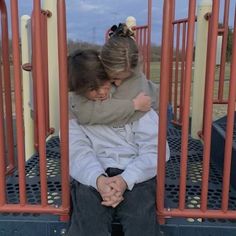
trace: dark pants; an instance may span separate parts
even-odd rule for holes
[[[72,201],[73,209],[71,219],[71,224],[68,232],[68,236],[106,236],[111,235],[111,225],[115,216],[122,225],[125,236],[157,236],[157,225],[155,209],[155,179],[151,179],[151,180],[135,185],[132,191],[125,191],[124,196],[124,200],[115,208],[102,206],[101,203],[102,200],[100,195],[93,187],[86,186],[74,181],[72,189]]]

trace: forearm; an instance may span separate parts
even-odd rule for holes
[[[104,173],[104,169],[98,160],[97,160],[95,152],[94,152],[88,139],[78,125],[75,120],[70,120],[69,123],[69,161],[70,175],[79,182],[83,183],[83,184],[92,186],[96,188],[96,183],[97,177]]]
[[[107,125],[119,123],[120,124],[126,124],[129,119],[135,112],[134,104],[132,100],[114,99],[113,98],[102,101],[92,101],[85,98],[79,95],[71,94],[70,98],[70,102],[69,104],[70,110],[76,118],[78,120],[79,124],[86,125],[104,124]]]

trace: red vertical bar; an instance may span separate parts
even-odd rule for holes
[[[229,91],[228,106],[227,117],[226,138],[225,143],[224,158],[224,162],[223,181],[222,202],[222,209],[225,213],[227,211],[228,207],[229,188],[230,182],[231,163],[232,155],[232,151],[234,123],[235,100],[236,98],[236,66],[235,68],[236,62],[236,12],[235,10],[234,28],[233,45],[233,49],[231,66],[230,81]]]
[[[152,0],[148,0],[148,33],[147,40],[148,38],[147,43],[147,56],[146,71],[147,71],[146,73],[147,79],[150,79],[150,68],[151,64],[150,66],[151,60],[151,39],[152,23]]]
[[[167,115],[168,99],[169,87],[170,59],[170,50],[171,46],[169,42],[171,35],[171,31],[169,30],[172,26],[173,12],[172,8],[173,8],[174,1],[165,0],[163,8],[163,17],[162,40],[161,58],[160,87],[160,98],[159,107],[160,111],[159,115],[160,119],[159,122],[158,145],[158,156],[157,179],[157,188],[156,195],[157,207],[158,219],[159,223],[164,223],[163,217],[164,207],[165,176],[166,156],[166,148],[167,126]]]
[[[151,79],[148,77],[148,67],[147,60],[148,62],[147,49],[147,29],[148,28],[144,27],[144,34],[143,32],[144,36],[143,34],[144,39],[143,46],[144,44],[143,49],[143,54],[144,62],[143,60],[144,67],[144,71],[147,79]]]
[[[42,12],[41,15],[41,19],[42,25],[41,23],[42,31],[42,47],[44,59],[43,62],[43,70],[44,76],[43,74],[44,83],[45,101],[44,99],[45,105],[44,103],[45,109],[45,127],[46,133],[48,133],[50,129],[49,126],[49,97],[48,78],[48,46],[47,41],[48,43],[47,26],[47,16],[46,12]]]
[[[68,156],[69,154],[68,143],[68,92],[67,87],[68,89],[67,80],[67,50],[66,27],[66,11],[65,0],[58,0],[58,38],[59,66],[60,100],[60,128],[61,134],[60,138],[61,148],[61,170],[62,192],[62,208],[69,208],[69,201],[70,197],[69,196],[69,161]]]
[[[189,0],[188,24],[187,40],[186,59],[186,66],[185,77],[186,79],[185,84],[184,95],[183,118],[182,128],[181,147],[181,151],[180,174],[180,180],[179,201],[179,209],[182,210],[185,208],[186,185],[187,168],[188,146],[188,136],[189,118],[189,114],[191,86],[192,69],[194,38],[195,17],[196,1],[197,0]]]
[[[35,69],[37,92],[37,98],[38,132],[39,147],[40,167],[41,201],[42,206],[47,206],[47,178],[46,155],[46,145],[45,141],[46,137],[45,126],[45,99],[44,95],[45,93],[44,89],[43,72],[42,44],[41,40],[35,40],[35,64],[36,68]],[[41,39],[42,32],[41,23],[41,0],[34,0],[34,12],[35,32],[34,30],[35,35],[35,39]]]
[[[0,198],[0,207],[5,204],[6,198],[6,192],[5,188],[6,188],[5,184],[6,184],[5,174],[6,170],[5,171],[6,166],[5,159],[6,154],[5,150],[5,146],[4,123],[4,113],[2,91],[3,91],[2,84],[2,72],[0,67],[0,93],[1,91],[0,98],[0,193],[1,191]]]
[[[172,77],[173,71],[173,55],[174,39],[174,30],[175,24],[173,24],[175,23],[171,24],[170,28],[171,32],[169,41],[170,45],[170,65],[169,63],[170,69],[169,67],[170,72],[169,77],[170,75],[169,84],[169,103],[172,104],[172,83],[173,75]],[[172,6],[172,22],[174,22],[175,16],[175,1],[173,1],[171,8]]]
[[[186,51],[185,53],[186,41],[186,22],[183,22],[182,37],[182,43],[181,60],[181,79],[180,84],[181,82],[180,93],[180,103],[179,114],[180,112],[179,118],[179,122],[182,123],[182,114],[183,110],[184,96],[184,92],[185,76],[185,57]]]
[[[19,185],[20,199],[20,203],[21,205],[25,205],[26,201],[26,192],[25,188],[26,184],[25,173],[25,156],[24,133],[23,115],[22,94],[22,89],[21,72],[20,61],[19,32],[18,25],[19,27],[18,16],[18,1],[14,0],[11,0],[11,10],[12,38],[13,60],[14,71],[15,93],[15,99],[16,115],[17,147],[18,160],[19,174]]]
[[[178,99],[178,78],[179,70],[178,72],[179,60],[179,50],[180,34],[180,23],[177,23],[177,31],[176,40],[177,40],[176,44],[176,48],[175,63],[175,78],[174,95],[174,120],[176,121],[178,120],[177,115]]]
[[[221,103],[223,100],[224,82],[225,80],[225,72],[226,54],[227,49],[228,33],[228,24],[229,14],[230,0],[225,0],[224,12],[224,16],[223,29],[224,27],[223,35],[221,53],[220,70],[219,82],[218,91],[218,99]]]
[[[32,69],[33,86],[33,90],[34,94],[33,99],[33,109],[34,127],[34,145],[36,150],[38,151],[39,140],[38,139],[38,117],[37,98],[37,92],[38,94],[36,83],[36,70],[35,72],[36,64],[36,58],[37,57],[33,56],[32,61],[32,65],[33,71]],[[36,43],[37,39],[35,36],[35,16],[34,12],[32,12],[31,21],[31,26],[32,44],[32,55],[36,55]]]
[[[216,50],[217,42],[218,28],[219,6],[219,0],[213,0],[213,4],[210,28],[211,39],[210,44],[208,44],[211,48],[207,56],[207,61],[209,62],[208,66],[208,70],[206,76],[208,78],[206,82],[206,92],[205,97],[206,105],[204,121],[204,129],[203,131],[204,137],[203,164],[202,184],[201,201],[201,210],[206,212],[207,208],[207,200],[209,172],[210,153],[211,139],[212,114],[213,110],[213,92],[214,88],[215,70]]]
[[[139,44],[139,29],[140,28],[136,27],[135,32],[135,39],[138,46]]]
[[[7,11],[5,3],[5,1],[0,1],[1,15],[2,37],[2,51],[3,73],[4,81],[5,99],[6,121],[7,133],[6,131],[7,146],[8,158],[9,162],[8,164],[9,170],[13,169],[14,165],[14,145],[13,130],[12,109],[11,88],[10,68],[9,55],[10,55],[9,50],[8,26],[7,17]]]
[[[211,62],[208,60],[210,52],[211,52],[211,46],[212,37],[213,37],[211,33],[212,24],[212,20],[211,17],[208,17],[209,22],[208,23],[208,29],[207,46],[207,57],[206,64],[205,81],[204,97],[204,101],[203,118],[203,125],[201,135],[201,137],[204,141],[204,129],[205,125],[204,121],[205,119],[205,115],[207,112],[206,107],[207,109],[206,103],[207,105],[206,94],[208,93],[208,89],[207,85],[208,81],[209,65]]]

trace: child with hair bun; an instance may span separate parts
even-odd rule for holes
[[[102,48],[99,58],[108,76],[115,86],[114,91],[113,89],[111,100],[104,102],[95,102],[79,98],[77,94],[74,93],[70,95],[70,109],[77,118],[80,124],[94,125],[95,124],[118,125],[123,125],[137,120],[143,116],[149,109],[148,106],[151,102],[151,107],[156,111],[158,111],[157,90],[156,84],[146,79],[145,75],[142,73],[140,63],[140,57],[137,45],[133,38],[133,33],[125,24],[121,24],[116,28],[113,27],[114,32]],[[135,100],[138,105],[135,107]],[[129,101],[123,105],[124,101]],[[133,105],[130,104],[133,99]]]

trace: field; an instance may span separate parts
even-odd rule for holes
[[[160,83],[160,62],[152,62],[151,65],[150,76],[152,81],[158,84]],[[222,105],[214,104],[213,107],[213,118],[214,120],[225,115],[227,111],[227,105]],[[229,90],[229,86],[230,70],[230,64],[228,63],[226,64],[225,73],[224,94],[224,98],[227,99],[228,94]],[[214,90],[214,95],[215,99],[217,97],[219,80],[219,68],[216,68]],[[179,74],[179,79],[180,77],[180,72]],[[191,108],[190,106],[190,110],[191,112]]]

